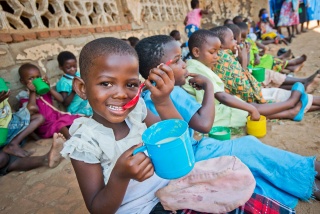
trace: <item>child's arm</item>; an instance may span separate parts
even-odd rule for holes
[[[130,180],[133,179],[141,182],[147,179],[153,175],[154,170],[150,160],[144,153],[139,153],[135,155],[132,155],[134,149],[142,145],[140,144],[130,148],[119,157],[111,173],[108,181],[105,186],[102,171],[100,164],[89,164],[82,161],[71,159],[72,164],[75,171],[78,182],[87,208],[90,213],[101,213],[108,214],[106,213],[114,214],[119,208],[122,202]]]
[[[225,92],[218,92],[214,94],[216,95],[215,96],[218,101],[223,104],[230,107],[240,109],[248,112],[252,119],[253,120],[259,120],[260,118],[260,114],[259,112],[254,106],[240,100],[239,100],[233,96]]]
[[[260,42],[257,41],[255,42],[258,48],[261,49],[263,49],[258,53],[262,56],[263,56],[267,50],[267,47],[263,44]]]
[[[50,91],[49,91],[54,98],[59,102],[63,102],[63,98],[62,95],[55,90],[51,87],[50,87]],[[45,77],[44,75],[43,80],[50,86],[50,83],[46,75]]]
[[[32,82],[30,80],[27,85],[26,85],[29,90],[29,99],[27,105],[28,106],[26,106],[30,113],[31,114],[38,112],[39,110],[36,103],[36,92],[35,92],[36,90]]]
[[[174,75],[172,69],[166,65],[162,64],[155,68],[150,71],[148,79],[145,81],[146,87],[150,90],[151,94],[151,98],[160,117],[160,118],[156,116],[148,110],[147,116],[144,122],[149,126],[161,120],[175,118],[179,119],[183,119],[179,113],[176,109],[170,98],[170,94],[174,87]],[[152,83],[152,80],[155,84],[155,87]]]
[[[68,96],[68,92],[60,92],[61,96],[62,94],[63,100],[62,102],[65,107],[68,107],[72,101],[74,97],[76,94],[76,93],[73,89]]]
[[[254,53],[254,65],[259,65],[260,63],[260,57],[258,53]]]
[[[7,92],[4,91],[0,92],[0,103],[1,103],[10,96],[10,90]]]
[[[188,19],[188,17],[186,16],[183,23],[184,23],[185,27],[186,26]]]
[[[202,133],[208,133],[212,127],[213,121],[214,123],[215,111],[215,103],[214,88],[212,83],[209,79],[204,76],[197,74],[190,73],[189,76],[194,77],[189,80],[189,84],[196,89],[199,90],[203,89],[204,90],[204,94],[202,103],[202,107],[194,114],[189,122],[189,126],[195,130]]]

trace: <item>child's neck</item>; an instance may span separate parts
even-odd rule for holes
[[[113,123],[103,118],[103,119],[100,117],[96,117],[93,115],[92,119],[93,119],[104,126],[113,130],[114,136],[116,141],[120,140],[126,137],[129,133],[130,129],[126,121],[123,121],[119,123]]]
[[[69,79],[73,79],[76,75],[74,74],[75,75],[66,74],[65,72],[64,76]]]

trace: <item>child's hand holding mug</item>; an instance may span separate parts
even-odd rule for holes
[[[141,182],[151,177],[154,173],[154,169],[152,164],[150,158],[146,156],[143,152],[140,152],[134,155],[131,154],[133,154],[133,150],[142,145],[140,144],[139,144],[132,147],[123,153],[118,159],[112,172],[112,174],[115,174],[119,180],[128,179],[133,179],[138,181]]]

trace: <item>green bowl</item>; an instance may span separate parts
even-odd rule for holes
[[[8,128],[0,128],[0,147],[4,146],[5,145],[8,133]]]
[[[219,140],[230,140],[231,138],[231,132],[230,128],[226,127],[218,126],[217,127],[213,127],[210,131],[208,135],[209,135],[209,137]]]
[[[265,68],[255,67],[256,68],[252,68],[252,74],[258,82],[263,82],[265,79]]]

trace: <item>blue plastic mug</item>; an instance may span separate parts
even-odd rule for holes
[[[160,177],[166,179],[176,179],[181,177],[189,173],[193,168],[195,163],[195,159],[193,151],[192,144],[188,129],[188,125],[185,121],[176,119],[170,119],[168,120],[164,120],[154,124],[144,131],[142,138],[144,145],[135,149],[132,154],[134,155],[139,152],[147,151],[155,170],[155,173]]]

